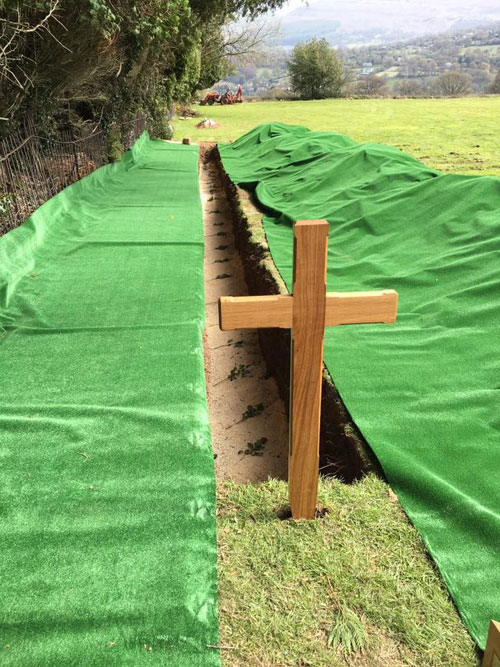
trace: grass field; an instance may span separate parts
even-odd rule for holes
[[[194,127],[201,119],[176,120],[175,139],[190,136],[194,141],[203,140],[225,142],[236,139],[260,123],[276,121],[292,124],[300,124],[316,130],[331,130],[346,134],[358,141],[390,144],[418,158],[430,166],[447,172],[451,171],[470,174],[500,174],[500,135],[499,131],[500,97],[483,98],[402,100],[387,99],[274,102],[255,102],[232,106],[195,107],[199,113],[218,122],[221,126],[214,130],[198,130]]]
[[[320,502],[330,510],[324,519],[314,522],[280,521],[276,510],[286,504],[287,485],[276,480],[260,485],[219,484],[218,521],[221,641],[224,667],[269,667],[273,666],[334,667],[345,665],[373,667],[428,666],[473,667],[479,665],[479,656],[414,528],[409,523],[393,493],[383,481],[371,476],[349,487],[334,480],[320,481]],[[357,140],[391,144],[444,171],[500,175],[500,140],[498,134],[500,98],[456,100],[333,100],[317,102],[265,102],[226,107],[196,108],[201,114],[221,123],[217,130],[199,131],[194,128],[200,118],[176,121],[176,140],[189,135],[193,140],[232,141],[259,123],[277,121],[342,132]]]

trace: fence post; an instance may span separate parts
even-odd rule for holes
[[[79,165],[78,156],[76,149],[74,134],[72,132],[72,144],[73,154],[75,162],[75,166],[77,178],[77,180],[80,180],[81,176],[80,175]]]

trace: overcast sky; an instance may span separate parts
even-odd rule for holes
[[[300,6],[305,4],[304,0],[289,0],[282,9],[276,12],[276,16],[282,16],[296,8]]]

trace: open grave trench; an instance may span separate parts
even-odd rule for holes
[[[205,276],[206,328],[204,337],[207,389],[217,480],[231,479],[237,483],[262,481],[270,477],[286,480],[288,467],[288,405],[290,386],[290,331],[282,329],[245,330],[224,332],[219,329],[218,306],[219,297],[289,293],[275,265],[268,247],[262,222],[263,213],[254,203],[249,193],[233,184],[223,169],[216,143],[202,142],[200,146],[200,187],[203,211],[205,240]],[[359,478],[369,469],[375,469],[383,475],[367,444],[348,413],[328,373],[324,367],[320,447],[320,472],[325,475],[333,475],[349,482]]]
[[[219,296],[248,294],[242,262],[235,244],[232,210],[228,202],[212,147],[201,145],[200,150],[200,182],[205,238],[205,278],[206,324],[204,343],[207,391],[217,479],[231,479],[237,483],[263,481],[270,477],[285,479],[287,474],[287,460],[288,424],[285,404],[280,396],[276,381],[269,373],[260,348],[257,331],[243,331],[225,332],[219,329],[218,302]]]

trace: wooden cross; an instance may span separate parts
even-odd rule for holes
[[[483,662],[483,667],[500,667],[500,623],[491,620]]]
[[[289,470],[289,495],[292,515],[295,519],[315,517],[317,499],[324,328],[344,324],[381,323],[395,323],[398,294],[392,290],[374,292],[326,293],[327,250],[329,226],[327,220],[317,221],[297,221],[294,226],[294,253],[293,294],[243,297],[221,297],[219,301],[219,320],[221,330],[257,328],[285,328],[292,329]]]

